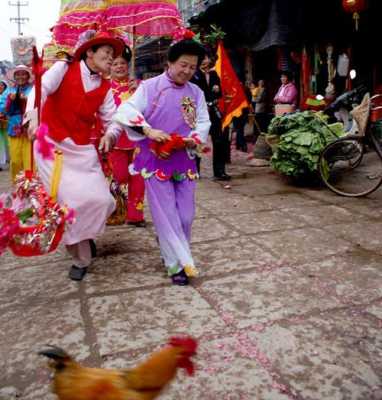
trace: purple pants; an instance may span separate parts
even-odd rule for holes
[[[176,273],[183,269],[187,265],[194,266],[194,262],[192,257],[190,248],[191,232],[192,223],[195,215],[195,201],[194,197],[196,182],[186,179],[179,182],[171,180],[165,181],[160,181],[155,177],[145,180],[147,197],[154,225],[159,239],[160,249],[165,265],[168,270],[169,275]]]

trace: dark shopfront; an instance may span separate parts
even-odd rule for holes
[[[382,84],[382,76],[381,72],[382,64],[382,58],[377,39],[379,35],[380,25],[380,20],[382,16],[382,1],[378,0],[369,0],[366,4],[366,8],[360,14],[359,26],[358,31],[355,28],[355,23],[352,14],[346,13],[340,0],[321,0],[317,5],[316,9],[306,9],[306,21],[304,30],[306,34],[306,42],[311,57],[315,47],[320,53],[322,61],[326,62],[325,54],[328,44],[333,44],[333,56],[334,64],[337,65],[338,57],[341,53],[345,53],[349,56],[350,62],[350,69],[355,69],[357,73],[357,77],[353,83],[353,86],[361,83],[366,84],[370,91],[375,93]],[[318,77],[317,84],[318,90],[322,90],[322,86],[326,84],[327,73],[324,68]],[[339,87],[339,89],[344,88],[338,73],[335,78],[335,82]]]
[[[197,30],[208,30],[209,24],[216,24],[227,34],[224,42],[236,71],[242,82],[261,79],[266,80],[271,96],[276,90],[280,83],[279,78],[279,69],[284,59],[285,49],[297,45],[302,23],[302,6],[304,0],[225,0],[220,3],[209,7],[205,12],[190,20]],[[294,69],[293,63],[289,62],[290,66]]]
[[[158,75],[163,72],[167,61],[167,53],[172,39],[161,37],[163,38],[149,38],[140,42],[136,47],[135,73],[138,78],[145,79]]]
[[[300,82],[302,63],[302,48],[306,48],[311,70],[311,88],[314,93],[324,94],[328,83],[327,53],[329,45],[333,45],[333,65],[337,68],[338,56],[344,52],[349,56],[350,62],[349,69],[354,68],[357,72],[357,77],[353,85],[365,83],[373,93],[382,85],[382,53],[377,45],[378,29],[382,12],[382,0],[369,0],[366,9],[360,13],[359,31],[355,30],[354,22],[351,14],[345,12],[341,0],[322,0],[318,1],[296,0],[225,0],[219,4],[209,7],[206,11],[190,21],[201,29],[208,29],[209,24],[216,24],[226,32],[225,45],[229,49],[234,66],[243,82],[249,79],[253,80],[264,79],[268,82],[271,97],[279,85],[279,70],[288,69],[294,73],[296,83]],[[333,79],[338,92],[345,90],[346,80],[338,75]]]

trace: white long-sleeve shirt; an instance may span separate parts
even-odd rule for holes
[[[41,109],[49,95],[54,93],[60,86],[69,67],[68,63],[64,61],[57,61],[49,70],[45,72],[42,78],[42,90]],[[107,134],[118,135],[122,128],[116,123],[112,122],[112,118],[116,111],[116,107],[111,89],[107,93],[103,102],[98,111],[101,119],[105,127]],[[80,61],[80,65],[81,77],[85,92],[89,92],[96,89],[101,86],[102,80],[100,75],[92,73],[86,65],[84,61]],[[28,97],[25,122],[28,120],[28,115],[32,115],[34,109],[35,93],[34,87]]]
[[[134,126],[128,123],[132,120],[140,119],[139,126],[151,127],[145,119],[143,115],[148,105],[147,94],[145,85],[141,84],[132,96],[125,102],[118,107],[117,113],[113,116],[113,121],[121,123],[127,132],[130,139],[136,141],[145,139],[145,136],[140,134],[129,128],[129,126]],[[192,129],[189,135],[190,137],[197,135],[202,143],[207,143],[208,135],[211,123],[209,117],[207,105],[203,94],[203,101],[199,102],[196,107],[196,121],[194,129]]]

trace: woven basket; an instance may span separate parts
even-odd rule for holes
[[[277,116],[281,116],[288,113],[292,113],[292,112],[296,111],[296,107],[294,105],[288,104],[279,104],[275,105],[275,115]]]
[[[32,244],[24,244],[23,242],[26,237],[30,234],[35,234],[38,232],[42,232],[44,228],[42,225],[38,225],[27,227],[20,227],[18,233],[14,236],[9,244],[9,246],[15,256],[26,257],[39,256],[47,254],[56,250],[62,238],[64,232],[65,222],[62,222],[56,229],[51,238],[49,250],[42,252],[38,245]]]
[[[278,135],[270,134],[266,134],[265,137],[265,141],[271,148],[273,153],[276,151],[280,140],[280,138]]]
[[[33,181],[33,186],[39,189],[38,203],[41,207],[36,214],[38,218],[34,225],[23,226],[21,225],[11,239],[9,245],[10,249],[16,256],[27,257],[44,255],[54,251],[57,247],[61,240],[65,230],[66,218],[66,211],[55,200],[55,196],[51,197],[47,194],[39,178],[29,169],[17,177],[16,187],[12,195],[12,199],[18,199],[21,203],[25,202],[29,195],[28,189],[25,191],[21,190]],[[57,183],[52,185],[52,194],[56,188]],[[49,219],[53,214],[58,216],[54,219]]]

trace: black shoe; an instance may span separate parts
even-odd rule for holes
[[[97,256],[97,250],[95,242],[93,239],[89,239],[90,250],[91,252],[91,257],[94,258]]]
[[[171,276],[172,282],[175,285],[181,286],[185,286],[189,284],[189,280],[187,276],[184,271],[185,270],[181,270],[181,271]]]
[[[214,177],[214,180],[219,181],[227,181],[231,180],[231,176],[228,175],[224,173],[222,174]]]
[[[74,265],[73,264],[69,272],[69,277],[71,280],[78,281],[82,281],[87,272],[87,267],[81,268],[78,267]]]
[[[130,225],[141,228],[145,228],[147,225],[146,221],[144,220],[140,221],[129,221],[128,220],[127,225]]]

